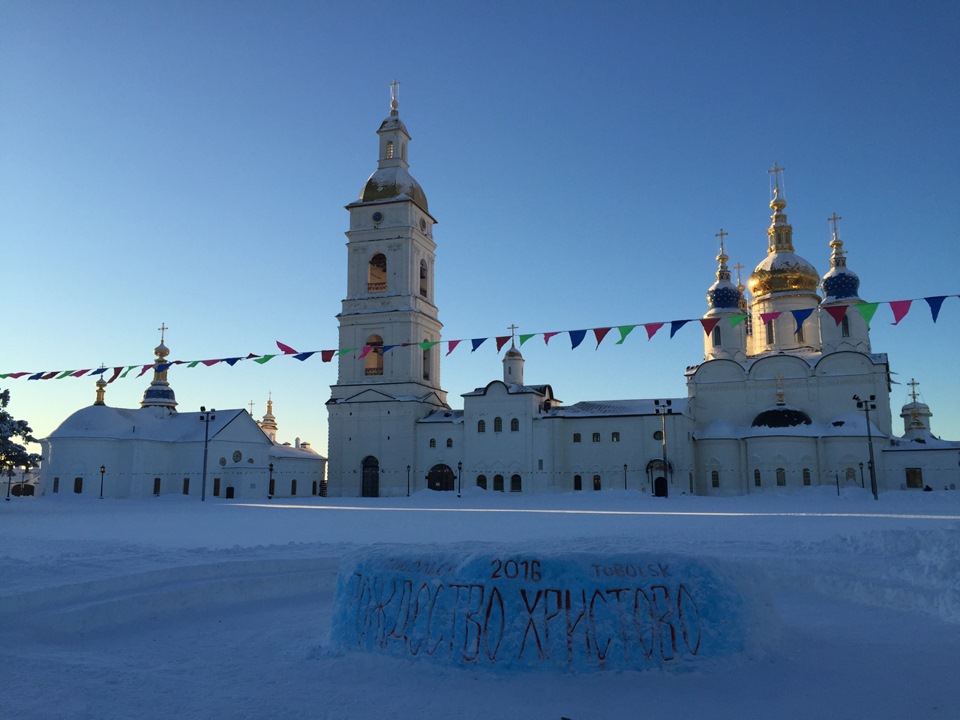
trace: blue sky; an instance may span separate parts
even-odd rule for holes
[[[436,296],[446,339],[502,335],[514,323],[527,333],[700,317],[716,268],[716,232],[725,228],[730,259],[752,269],[766,253],[770,165],[782,164],[796,250],[822,273],[829,268],[829,214],[842,215],[840,231],[865,299],[884,301],[960,293],[957,221],[960,183],[960,99],[955,48],[960,12],[956,3],[762,2],[587,3],[61,2],[6,0],[0,7],[0,222],[4,263],[0,373],[149,363],[163,321],[173,358],[189,360],[274,352],[277,339],[304,351],[336,347],[338,313],[345,289],[347,205],[376,166],[376,129],[388,110],[390,80],[401,80],[400,112],[412,135],[411,171],[425,189],[437,226]],[[527,382],[550,383],[563,401],[686,395],[683,369],[702,360],[702,330],[690,324],[669,341],[664,330],[648,342],[641,328],[618,347],[612,338],[571,351],[566,337],[524,344]],[[302,363],[288,359],[170,371],[181,410],[254,406],[259,418],[272,391],[282,439],[301,437],[326,448],[326,401],[337,370],[316,357]],[[874,351],[887,353],[898,383],[917,377],[937,434],[960,439],[960,385],[954,376],[960,349],[960,298],[951,297],[935,325],[922,301],[896,328],[883,305],[872,323]],[[42,436],[95,397],[92,378],[41,381],[7,380],[13,412]],[[502,374],[492,342],[472,354],[462,347],[442,362],[441,381],[456,408],[462,394]],[[133,373],[109,386],[108,404],[136,407],[148,380]],[[906,385],[893,386],[894,409],[906,401]]]

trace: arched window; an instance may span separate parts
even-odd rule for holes
[[[371,456],[366,456],[362,462],[361,469],[361,497],[379,497],[379,476],[380,468],[378,458]]]
[[[511,476],[511,492],[522,492],[522,482],[521,477],[518,473]]]
[[[366,340],[365,345],[370,348],[367,353],[364,359],[365,363],[365,375],[372,376],[383,375],[383,340],[381,336],[377,335],[371,335]]]
[[[786,473],[784,468],[776,468],[776,480],[777,486],[782,487],[786,487]]]
[[[714,488],[719,488],[720,486],[719,471],[713,470],[711,473],[711,486]]]
[[[611,442],[615,443],[619,443],[620,441],[620,433],[615,431],[611,433]]]
[[[428,297],[428,277],[427,264],[425,260],[421,260],[419,272],[419,291],[421,296]]]
[[[771,320],[766,323],[765,327],[766,333],[766,344],[771,346],[774,342],[774,320]]]
[[[454,444],[452,438],[447,438],[446,441],[446,447],[448,448],[452,448]]]
[[[510,424],[511,432],[518,432],[520,428],[520,424],[518,418],[512,418]]]
[[[291,483],[291,496],[296,496],[297,492],[297,480],[292,478]]]
[[[848,467],[845,471],[845,481],[849,483],[850,482],[856,483],[856,472],[854,468]]]
[[[368,267],[368,285],[367,289],[368,293],[381,293],[385,291],[387,286],[387,263],[385,255],[381,253],[377,253],[370,259]]]
[[[799,323],[797,329],[796,334],[796,338],[797,342],[801,344],[805,342],[805,338],[804,334],[803,323]]]
[[[802,472],[803,486],[811,486],[811,472],[809,468],[804,468]]]
[[[429,380],[431,376],[431,350],[429,347],[422,350],[422,376],[424,380]],[[428,342],[425,338],[423,342]]]
[[[761,473],[759,469],[755,469],[754,472],[754,482],[756,487],[761,487]]]
[[[496,474],[494,478],[493,490],[499,492],[504,492],[504,479],[502,475]]]
[[[601,490],[601,475],[593,475],[593,491],[597,491]]]
[[[487,479],[485,475],[481,474],[477,476],[476,483],[477,487],[481,488],[485,490],[487,489]]]
[[[582,476],[578,474],[574,476],[573,481],[573,489],[576,491],[582,491]]]
[[[719,324],[714,326],[712,333],[712,341],[713,347],[721,347],[721,330]]]
[[[435,438],[430,438],[429,443],[429,447],[432,448],[436,448],[437,444]]]
[[[592,433],[592,442],[597,443],[601,442],[601,434],[598,432],[594,432],[596,433]]]
[[[486,429],[486,427],[485,420],[482,419],[478,421],[477,426],[477,432],[480,433],[484,433]]]
[[[848,316],[847,318],[846,313],[841,320],[841,337],[846,338],[850,336],[850,326]]]
[[[497,416],[494,420],[494,432],[502,432],[503,427],[502,418]]]
[[[386,159],[392,159],[394,156],[394,143],[391,141],[387,141],[386,146]]]

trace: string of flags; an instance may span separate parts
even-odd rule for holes
[[[438,341],[408,342],[392,345],[373,345],[301,352],[280,341],[276,343],[280,352],[260,355],[251,353],[242,356],[186,361],[180,360],[167,362],[80,369],[44,371],[24,371],[0,373],[0,379],[45,380],[99,376],[107,378],[108,383],[125,378],[135,370],[137,379],[151,369],[162,373],[176,364],[192,368],[202,365],[208,367],[222,363],[233,366],[242,361],[252,361],[262,365],[277,357],[290,357],[303,361],[319,354],[322,362],[331,362],[334,357],[357,353],[357,360],[363,360],[372,352],[384,354],[396,348],[417,346],[425,351],[444,343],[447,356],[468,342],[473,353],[492,337],[479,338]],[[664,321],[560,331],[498,336],[492,336],[498,354],[512,338],[520,347],[535,337],[542,337],[547,346],[554,337],[564,334],[568,335],[572,350],[578,348],[590,333],[597,348],[615,328],[620,337],[614,343],[621,346],[636,328],[643,327],[649,342],[663,328],[669,326],[669,338],[673,338],[679,330],[689,323],[698,322],[708,336],[722,320],[727,320],[732,328],[747,320],[746,313],[720,317]],[[850,308],[856,308],[869,328],[880,305],[889,305],[893,316],[892,325],[897,325],[906,317],[916,299],[835,305],[822,307],[839,326]],[[797,333],[814,310],[810,308],[785,312],[761,313],[760,320],[764,325],[785,315],[793,317]],[[941,295],[922,298],[928,306],[934,323],[938,320],[941,308],[946,298],[960,295]]]

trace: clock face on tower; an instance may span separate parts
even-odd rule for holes
[[[382,212],[377,211],[373,213],[372,218],[374,223],[377,224],[381,223],[383,221],[384,217]]]

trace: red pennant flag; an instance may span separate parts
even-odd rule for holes
[[[770,312],[766,313],[761,313],[761,322],[765,325],[771,321],[776,319],[783,313],[779,312]]]
[[[14,373],[10,373],[7,377],[17,379],[25,375],[26,375],[30,374],[27,372],[18,372]]]
[[[890,305],[894,315],[894,320],[893,325],[897,325],[906,315],[909,311],[913,300],[902,300],[900,301],[890,301]]]
[[[719,316],[714,318],[709,318],[701,319],[701,323],[704,329],[705,334],[709,335],[720,320]]]
[[[330,362],[335,354],[337,350],[321,350],[321,358],[322,362]]]
[[[547,332],[543,334],[544,340],[546,345],[548,345],[551,338],[559,334],[560,334],[560,330],[555,332]]]
[[[845,305],[841,305],[837,306],[829,306],[824,308],[827,312],[835,321],[836,325],[839,325],[846,313],[849,306]]]
[[[499,352],[506,343],[508,341],[511,339],[511,336],[504,336],[500,337],[496,337],[497,352]]]
[[[71,374],[72,377],[80,377],[84,375],[89,372],[89,369],[85,369],[83,370],[79,370],[72,373]]]
[[[147,364],[149,365],[144,365],[141,370],[137,376],[138,378],[145,374],[149,369],[153,367],[153,364]]]
[[[605,328],[597,328],[593,329],[594,334],[597,342],[597,349],[604,338],[611,328],[607,327]]]
[[[652,339],[652,338],[656,333],[664,324],[663,322],[658,322],[654,323],[647,323],[643,325],[648,335],[648,340]]]
[[[255,354],[251,353],[246,356],[246,359],[253,359],[261,357],[262,356]],[[177,361],[178,363],[184,361]]]
[[[50,372],[43,375],[40,379],[43,380],[51,379],[52,378],[59,374],[59,371],[53,371],[55,372]]]
[[[200,361],[206,366],[212,366],[220,362],[221,362],[222,359],[213,359],[209,360],[204,360]]]
[[[288,345],[280,342],[281,341],[276,341],[278,348],[285,354],[297,354],[297,351]]]
[[[123,369],[123,366],[113,368],[113,373],[111,377],[107,382],[110,383],[117,379]]]
[[[446,356],[453,352],[453,351],[462,340],[453,340],[448,342],[448,350]]]

